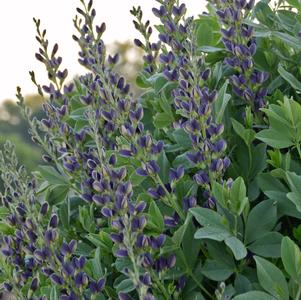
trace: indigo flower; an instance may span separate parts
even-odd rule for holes
[[[223,1],[219,0],[214,2],[217,8],[217,14],[223,27],[221,28],[222,38],[225,47],[230,54],[225,60],[225,63],[234,69],[235,74],[230,77],[230,81],[232,85],[233,90],[237,96],[245,100],[252,108],[256,112],[266,104],[264,99],[267,94],[267,89],[262,85],[268,78],[268,73],[260,71],[255,69],[253,56],[255,55],[257,46],[256,41],[253,35],[254,29],[252,26],[248,25],[243,22],[249,15],[254,5],[255,0],[243,1],[236,1],[234,6],[232,1]]]

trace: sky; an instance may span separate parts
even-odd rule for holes
[[[40,18],[42,23],[42,28],[47,28],[47,34],[50,44],[58,43],[60,47],[59,53],[63,58],[63,66],[68,68],[70,76],[85,72],[77,62],[77,57],[78,47],[71,37],[75,31],[73,28],[73,18],[75,14],[76,8],[81,2],[77,0],[2,0],[0,14],[0,102],[6,99],[15,99],[16,85],[21,86],[22,90],[25,95],[35,93],[36,90],[29,78],[28,71],[35,70],[37,81],[43,84],[47,83],[46,73],[41,63],[36,60],[34,55],[38,48],[38,44],[35,39],[35,27],[32,21],[33,17]],[[112,43],[116,40],[121,41],[132,40],[139,35],[135,30],[132,24],[132,17],[129,12],[132,6],[140,5],[143,9],[145,18],[149,19],[152,24],[156,24],[157,20],[152,14],[151,9],[157,3],[153,0],[94,0],[94,6],[97,12],[96,20],[97,24],[106,23],[107,29],[103,37],[106,44]],[[206,0],[182,0],[187,6],[189,15],[198,15],[203,11],[206,4]]]

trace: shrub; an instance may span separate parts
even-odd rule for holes
[[[32,118],[29,109],[25,107],[20,87],[17,92],[21,111],[30,124],[30,136],[43,150],[45,163],[29,176],[18,164],[13,145],[8,142],[0,157],[0,166],[5,187],[2,197],[0,232],[2,237],[1,267],[3,287],[20,299],[188,299],[233,299],[237,300],[270,299],[299,299],[301,293],[300,248],[301,189],[300,146],[301,137],[300,74],[298,66],[301,55],[299,32],[301,28],[300,5],[297,1],[277,1],[271,8],[266,2],[218,0],[208,1],[208,12],[195,19],[186,16],[186,6],[174,0],[158,0],[153,12],[158,18],[158,41],[149,22],[144,20],[141,8],[133,8],[134,25],[143,38],[133,42],[144,51],[144,65],[137,77],[137,85],[144,91],[136,100],[124,77],[115,71],[119,55],[107,55],[102,36],[106,25],[94,26],[96,14],[92,3],[81,0],[82,8],[78,8],[74,23],[77,33],[73,37],[80,47],[79,63],[87,68],[88,73],[66,84],[68,72],[61,67],[62,59],[58,54],[58,45],[51,47],[39,20],[35,20],[40,48],[35,57],[46,66],[50,83],[42,85],[36,82],[34,72],[29,73],[40,94],[47,99],[44,105],[45,119]]]

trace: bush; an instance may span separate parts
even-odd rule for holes
[[[301,42],[299,37],[301,29],[300,5],[298,1],[277,1],[271,8],[266,2],[218,0],[208,1],[208,12],[195,19],[186,16],[186,7],[175,0],[159,0],[153,11],[160,23],[155,27],[159,34],[158,42],[149,21],[145,22],[140,7],[133,8],[134,25],[143,37],[134,43],[145,52],[143,70],[137,75],[137,85],[144,90],[138,99],[134,97],[124,77],[115,71],[119,55],[107,55],[102,36],[106,25],[94,26],[95,13],[92,2],[82,4],[74,21],[77,34],[72,37],[80,46],[79,61],[89,72],[66,85],[67,71],[62,69],[57,44],[52,49],[39,20],[35,20],[40,48],[35,57],[46,66],[50,82],[44,86],[37,83],[33,71],[30,76],[40,92],[47,100],[43,107],[47,118],[40,120],[31,117],[18,87],[19,106],[29,123],[32,139],[43,148],[45,163],[30,176],[18,164],[13,145],[8,142],[0,157],[0,166],[5,187],[2,196],[0,232],[2,237],[1,267],[3,287],[20,299],[141,299],[233,299],[237,300],[270,299],[286,300],[301,298],[301,253],[298,245],[301,241],[301,178],[300,151],[301,133],[300,76]]]

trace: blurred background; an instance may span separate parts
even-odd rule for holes
[[[0,18],[1,47],[0,52],[0,149],[7,139],[11,140],[16,146],[17,154],[20,162],[26,166],[30,172],[40,161],[41,154],[40,149],[31,142],[28,132],[28,126],[21,116],[17,107],[15,94],[16,86],[21,86],[26,102],[38,117],[42,116],[41,105],[43,101],[37,94],[28,74],[29,71],[35,71],[38,83],[47,84],[47,76],[42,64],[35,60],[35,54],[38,48],[35,38],[35,27],[31,18],[40,18],[42,22],[42,28],[47,28],[47,35],[51,44],[59,43],[59,53],[63,58],[63,66],[68,68],[70,80],[78,74],[82,74],[86,71],[77,63],[77,56],[78,48],[72,38],[73,30],[73,18],[76,11],[76,7],[80,5],[80,0],[12,0],[1,3]],[[103,37],[110,53],[120,53],[121,60],[118,66],[120,72],[126,77],[128,81],[135,85],[135,75],[141,67],[142,62],[141,58],[142,54],[137,47],[134,47],[132,41],[135,37],[139,37],[139,33],[135,31],[129,11],[133,6],[141,6],[144,13],[144,19],[149,19],[154,26],[158,20],[153,15],[151,9],[159,4],[154,0],[94,0],[94,6],[97,12],[96,20],[97,24],[106,23],[107,29]],[[189,15],[199,15],[205,8],[207,0],[182,0],[187,6]]]

